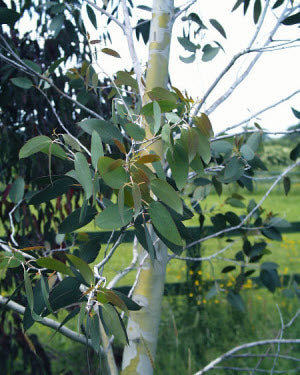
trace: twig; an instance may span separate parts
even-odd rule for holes
[[[173,17],[173,21],[174,21],[183,13],[189,9],[192,5],[196,3],[197,0],[192,0],[188,2],[184,5],[183,4],[183,8],[178,11]]]
[[[37,321],[39,323],[59,331],[60,333],[74,341],[78,342],[84,345],[88,344],[91,348],[92,347],[91,340],[86,338],[83,334],[79,334],[64,326],[60,327],[60,323],[53,320],[45,317],[41,317],[41,320]],[[22,315],[24,315],[25,311],[25,307],[13,301],[9,301],[7,298],[0,295],[0,304],[6,306],[10,309]]]
[[[15,211],[19,206],[23,200],[22,198],[12,209],[9,213],[10,224],[12,229],[12,231],[10,237],[10,238],[12,242],[15,246],[18,246],[18,244],[14,237],[15,232],[15,228],[13,220],[13,216],[12,216]]]
[[[281,328],[280,332],[279,339],[282,339],[284,331],[285,328],[283,319],[281,311],[277,303],[276,306],[278,310],[280,318],[281,324]],[[280,354],[280,343],[278,343],[278,347],[277,352],[274,359],[273,365],[271,371],[271,375],[273,375],[275,371],[275,369],[279,354]]]
[[[91,156],[91,154],[89,150],[74,136],[70,133],[70,132],[65,126],[62,121],[51,102],[48,97],[41,89],[37,87],[38,91],[44,96],[50,107],[58,122],[65,132],[87,153],[87,155]]]
[[[137,285],[139,278],[143,265],[149,254],[147,252],[142,259],[138,267],[138,269],[135,280],[128,294],[128,297],[131,297]]]
[[[238,225],[231,227],[225,229],[208,236],[204,237],[189,244],[182,250],[184,250],[193,246],[197,244],[218,236],[222,234],[230,232],[241,228],[243,225],[263,203],[270,193],[283,177],[287,174],[294,168],[300,165],[300,160],[297,161],[297,162],[291,165],[284,170],[277,178],[270,187],[265,194],[258,203],[250,212],[247,216],[244,217]]]
[[[238,127],[248,122],[259,115],[283,103],[284,102],[289,100],[294,96],[300,93],[300,90],[298,90],[296,91],[284,98],[270,105],[269,106],[258,111],[252,115],[236,124],[228,127],[215,135],[217,136],[211,140],[216,140],[216,138],[220,139],[222,138],[218,138],[219,135],[233,129]],[[281,133],[275,132],[271,132],[271,134],[286,134],[286,133],[279,132]]]
[[[263,53],[262,51],[257,53],[243,73],[242,73],[225,93],[220,97],[206,110],[206,114],[208,115],[212,112],[232,94],[235,90],[244,80],[249,74],[252,69],[260,57],[261,57]],[[269,34],[269,35],[267,39],[263,45],[263,47],[267,46],[271,41],[277,30],[280,26],[283,19],[287,17],[292,11],[286,12],[285,8],[281,15],[278,19],[275,25]],[[249,48],[246,50],[250,50]]]
[[[109,283],[107,287],[109,289],[113,288],[119,281],[131,271],[134,269],[135,269],[138,258],[138,253],[137,249],[138,243],[136,236],[134,239],[133,250],[132,249],[133,253],[132,260],[129,266],[124,269],[117,274]]]
[[[125,34],[125,25],[122,23],[114,16],[110,13],[104,9],[93,3],[92,1],[88,0],[83,0],[85,1],[91,6],[95,9],[99,11],[100,12],[105,15],[119,26],[124,32]]]
[[[248,349],[253,347],[266,345],[275,344],[300,344],[300,339],[270,339],[268,340],[264,340],[253,342],[247,343],[236,347],[225,353],[211,362],[201,370],[195,373],[194,375],[202,375],[207,372],[214,368],[218,364],[229,357],[230,357],[235,353],[239,351],[244,349]]]
[[[126,0],[122,0],[123,15],[124,17],[125,26],[123,29],[124,33],[126,37],[129,51],[134,69],[134,71],[136,75],[140,94],[141,98],[143,97],[144,93],[144,88],[141,79],[142,77],[141,66],[140,62],[136,53],[136,50],[134,46],[133,36],[133,28],[132,28],[129,16],[128,9],[126,4]]]

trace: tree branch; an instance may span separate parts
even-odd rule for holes
[[[235,353],[239,351],[244,349],[248,349],[253,347],[266,345],[275,344],[300,344],[300,339],[272,339],[268,340],[264,340],[248,343],[234,348],[217,358],[211,362],[201,370],[195,373],[194,375],[202,375],[207,372],[213,369],[218,364],[229,357],[230,357]]]
[[[192,0],[188,2],[184,5],[183,4],[183,8],[178,11],[173,17],[173,22],[183,13],[189,9],[193,4],[195,4],[197,0]]]
[[[44,317],[39,321],[37,322],[46,326],[54,329],[59,331],[60,333],[74,341],[78,342],[84,345],[88,344],[91,348],[92,347],[91,340],[86,338],[83,334],[79,334],[64,326],[60,327],[60,323],[48,318]],[[25,307],[13,301],[9,301],[8,298],[4,297],[0,295],[0,304],[5,306],[14,311],[22,315],[24,315],[25,311]],[[101,350],[103,350],[102,347]]]
[[[216,134],[216,137],[221,134],[238,127],[244,124],[261,114],[283,103],[284,102],[289,100],[294,96],[300,93],[300,90],[296,90],[296,91],[284,98],[258,111],[252,115],[236,124],[228,127]]]
[[[108,17],[111,20],[119,26],[123,31],[125,34],[125,25],[122,23],[114,16],[110,13],[104,9],[93,3],[92,1],[88,0],[83,0],[85,1],[91,6],[95,9],[97,10]]]

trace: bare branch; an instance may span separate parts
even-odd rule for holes
[[[225,229],[208,236],[204,237],[189,244],[184,248],[184,250],[193,246],[197,244],[205,241],[209,239],[214,238],[222,234],[230,232],[241,228],[245,222],[249,219],[250,219],[253,214],[262,204],[274,188],[284,176],[290,172],[291,170],[300,165],[300,160],[297,161],[297,162],[291,165],[284,170],[277,178],[270,187],[265,194],[254,208],[244,218],[238,225],[231,227]]]
[[[65,126],[62,121],[53,105],[46,94],[39,88],[37,88],[40,93],[44,96],[50,107],[58,122],[65,132],[87,153],[87,155],[91,156],[91,154],[89,150],[74,136],[73,136]]]
[[[85,1],[91,6],[95,9],[97,10],[108,17],[111,20],[117,24],[124,32],[125,34],[125,25],[122,23],[114,16],[110,13],[104,9],[93,3],[92,1],[88,0],[83,0]]]
[[[230,357],[235,353],[239,351],[244,349],[248,349],[253,347],[266,345],[275,344],[300,344],[300,339],[271,339],[267,340],[263,340],[244,344],[240,346],[238,346],[234,348],[217,358],[211,362],[201,370],[195,373],[194,375],[202,375],[207,372],[213,369],[218,364],[224,360]]]
[[[179,10],[173,17],[173,21],[175,21],[178,17],[189,9],[192,5],[196,3],[197,0],[192,0],[188,2],[184,5],[183,5],[182,9]]]
[[[273,135],[288,135],[300,133],[300,126],[298,129],[294,129],[285,131],[270,131],[255,129],[251,130],[247,130],[232,134],[222,135],[224,136],[218,136],[209,140],[212,142],[220,140],[234,137],[243,135],[256,133],[259,132],[264,134]],[[247,176],[245,177],[251,178],[251,176]],[[252,178],[255,179],[261,179],[259,178]],[[269,179],[271,179],[270,176]],[[299,124],[294,124],[297,125]],[[262,178],[265,179],[267,178]]]
[[[216,137],[221,134],[228,131],[238,127],[248,122],[259,115],[283,103],[284,102],[289,100],[296,95],[300,93],[300,90],[298,90],[296,91],[284,98],[258,111],[249,117],[243,120],[236,124],[226,128],[220,132],[216,134]],[[279,133],[274,133],[277,134]]]
[[[236,80],[226,92],[220,97],[207,109],[206,114],[208,115],[212,112],[231,95],[234,91],[244,80],[247,77],[254,66],[263,53],[263,51],[259,51],[249,64],[247,68],[245,70]],[[275,25],[271,31],[268,37],[263,45],[263,47],[267,46],[271,42],[273,37],[277,31],[281,24],[282,20],[288,16],[294,10],[290,10],[287,12],[285,8],[281,15],[278,19]],[[247,48],[247,50],[252,50],[249,48]]]
[[[15,228],[13,220],[13,214],[15,211],[19,206],[22,203],[23,199],[21,199],[12,209],[9,213],[9,218],[12,231],[10,237],[10,238],[12,242],[15,246],[18,246],[18,244],[15,239],[14,236],[15,232]]]
[[[87,344],[91,347],[92,347],[91,340],[86,338],[83,334],[79,334],[64,326],[60,327],[60,323],[48,318],[44,317],[39,321],[36,321],[39,323],[59,331],[60,333],[74,341],[78,342],[85,345]],[[0,304],[6,306],[10,309],[22,315],[24,315],[25,311],[25,307],[13,301],[9,301],[8,298],[4,297],[0,295]]]
[[[132,260],[129,266],[119,272],[109,283],[107,287],[109,289],[113,288],[119,281],[131,271],[136,268],[136,264],[138,259],[138,253],[137,249],[138,243],[136,236],[134,239],[133,250],[132,249],[133,253]]]
[[[131,25],[130,19],[127,6],[126,4],[126,0],[122,0],[123,16],[124,16],[125,26],[123,30],[127,40],[128,47],[130,54],[135,73],[137,77],[137,80],[140,94],[141,98],[143,97],[144,93],[144,88],[141,80],[142,76],[141,65],[135,50],[133,38],[133,29]]]

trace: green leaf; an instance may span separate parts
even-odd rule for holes
[[[42,70],[40,66],[36,63],[32,61],[27,59],[23,59],[22,61],[28,66],[35,71],[40,74],[42,74]]]
[[[169,146],[171,145],[171,132],[170,125],[168,124],[164,124],[166,125],[163,125],[161,133],[162,140]]]
[[[165,207],[161,203],[157,202],[151,202],[149,206],[149,213],[152,223],[159,233],[169,241],[177,245],[182,246],[182,241],[180,235],[171,215]]]
[[[284,19],[281,23],[285,25],[294,25],[300,23],[300,12],[297,13],[292,15]]]
[[[282,241],[282,237],[281,234],[277,228],[273,227],[266,227],[262,229],[261,228],[261,233],[266,237],[273,240],[278,241]]]
[[[129,298],[124,294],[116,290],[113,290],[113,291],[117,296],[121,298],[127,307],[128,310],[133,311],[137,311],[141,309],[143,307],[139,305],[131,299]]]
[[[261,1],[259,0],[255,0],[254,7],[254,11],[253,16],[255,25],[257,23],[260,17],[262,8],[261,5]]]
[[[30,309],[31,313],[33,313],[34,304],[34,300],[32,287],[29,275],[25,269],[24,270],[24,279],[25,289],[28,305]],[[34,319],[34,316],[31,317]]]
[[[48,155],[49,159],[51,159],[51,156],[55,156],[60,158],[62,159],[66,159],[67,157],[67,156],[64,150],[58,144],[54,143],[50,143],[50,144],[41,150],[41,152],[46,153],[44,154]]]
[[[123,126],[126,132],[129,136],[135,140],[140,142],[144,140],[145,136],[145,130],[141,127],[138,125],[134,123],[128,123]]]
[[[291,187],[291,181],[289,177],[285,176],[283,180],[284,189],[285,193],[285,195],[288,195],[289,192]]]
[[[109,186],[114,189],[119,189],[123,186],[128,182],[128,174],[125,170],[122,165],[119,164],[118,160],[115,160],[105,156],[103,156],[99,158],[98,163],[98,170],[105,183]]]
[[[159,179],[153,179],[151,182],[151,188],[153,192],[157,197],[159,199],[177,212],[182,215],[183,213],[183,208],[181,200],[172,186],[167,183],[166,181]]]
[[[147,94],[152,101],[159,101],[157,102],[164,100],[176,103],[178,98],[176,94],[174,92],[170,92],[170,91],[164,88],[160,87],[156,87],[151,90],[152,91],[147,91]]]
[[[50,30],[54,31],[53,38],[55,39],[57,37],[61,30],[64,23],[64,15],[62,14],[57,14],[52,20],[50,26]]]
[[[52,63],[48,69],[49,74],[55,73],[54,72],[59,65],[66,60],[66,57],[62,57]]]
[[[70,233],[86,225],[91,221],[93,220],[97,213],[97,211],[95,207],[89,206],[88,205],[85,212],[85,216],[82,219],[82,221],[80,221],[81,208],[79,208],[74,211],[59,225],[58,230],[59,228],[59,233]]]
[[[255,154],[248,144],[244,144],[244,146],[243,144],[240,150],[243,156],[246,160],[252,160],[254,158]]]
[[[9,192],[9,196],[13,203],[17,204],[23,197],[24,195],[25,183],[23,178],[21,177],[17,177],[13,183]]]
[[[272,226],[279,228],[289,228],[291,227],[291,223],[282,218],[276,217],[272,217],[270,220],[269,224]]]
[[[224,182],[226,182],[226,183],[238,180],[244,173],[244,165],[242,161],[236,157],[233,157],[226,166],[224,172]]]
[[[225,218],[230,225],[234,226],[239,225],[241,221],[240,218],[233,212],[229,211],[225,213]]]
[[[122,142],[122,135],[118,128],[111,122],[103,120],[95,119],[85,119],[80,122],[79,125],[85,132],[91,135],[92,135],[93,130],[97,131],[103,143],[107,143],[113,145],[114,145],[114,139],[118,140],[118,141]]]
[[[74,309],[63,319],[63,320],[59,326],[55,331],[50,340],[53,338],[56,333],[57,332],[59,331],[61,327],[62,327],[69,321],[73,318],[80,312],[80,308],[78,307]]]
[[[176,143],[173,149],[173,153],[169,150],[168,150],[166,158],[171,169],[173,177],[179,190],[180,190],[185,186],[188,176],[189,166],[189,162],[188,155],[184,149],[180,144]]]
[[[199,141],[199,148],[198,152],[204,162],[204,163],[208,164],[210,162],[211,158],[211,154],[209,137],[208,137],[200,132],[201,131],[198,131]]]
[[[161,100],[157,102],[159,105],[160,109],[162,113],[170,112],[177,107],[177,104],[173,102],[175,101],[165,100]],[[154,115],[153,102],[150,102],[142,107],[141,111],[141,115],[144,115],[145,117],[152,116]]]
[[[212,26],[225,38],[227,38],[226,33],[224,29],[220,23],[215,19],[211,19],[209,20]]]
[[[295,110],[297,109],[291,108],[294,115],[297,119],[300,119],[300,111]]]
[[[227,198],[225,202],[233,207],[240,208],[244,208],[245,206],[245,204],[238,199],[234,198]]]
[[[89,318],[89,333],[91,340],[92,346],[96,353],[98,353],[100,352],[101,344],[100,346],[101,338],[101,334],[100,330],[99,317],[97,313],[96,313],[90,317]]]
[[[30,205],[38,205],[42,203],[51,201],[53,199],[66,193],[76,182],[75,180],[69,177],[65,176],[64,177],[56,180],[51,184],[47,186],[47,187],[33,195],[30,199],[28,203]]]
[[[272,9],[274,9],[280,6],[284,3],[285,0],[277,0],[273,6]]]
[[[104,154],[102,142],[99,133],[94,130],[92,131],[91,146],[91,154],[92,164],[95,170],[97,170],[97,165],[99,158],[103,156]]]
[[[93,272],[87,263],[80,258],[76,256],[71,254],[67,254],[67,257],[71,262],[79,271],[81,275],[87,283],[87,284],[91,285],[94,284],[94,276]]]
[[[161,126],[161,112],[159,104],[155,101],[153,103],[154,121],[154,134],[156,134],[159,130]]]
[[[117,78],[114,82],[118,85],[124,85],[129,86],[137,90],[138,90],[138,84],[136,80],[127,72],[123,71],[118,71],[117,74]]]
[[[234,308],[243,312],[245,311],[245,308],[244,303],[240,295],[231,290],[229,290],[229,292],[227,296],[227,300]]]
[[[119,208],[117,204],[115,204],[106,208],[100,213],[96,216],[95,222],[97,226],[103,229],[110,230],[118,229],[128,224],[130,221],[133,215],[133,210],[130,208],[125,206],[124,208],[123,217],[123,221],[120,215]]]
[[[45,268],[65,274],[70,276],[74,276],[74,275],[70,268],[60,261],[49,257],[44,257],[37,259],[36,262],[40,267]]]
[[[260,272],[260,278],[261,282],[268,288],[269,292],[270,290],[273,294],[275,291],[277,289],[275,288],[280,286],[280,281],[278,275],[277,270],[273,268],[274,269],[270,269],[266,268],[268,269],[262,269]]]
[[[66,145],[70,146],[71,148],[77,151],[81,152],[81,148],[77,142],[76,142],[74,138],[73,138],[68,134],[62,134],[62,136]]]
[[[43,136],[38,136],[31,139],[23,146],[19,152],[19,158],[25,158],[40,151],[42,151],[45,147],[49,147],[51,140],[50,138],[42,135]]]
[[[208,137],[213,137],[214,135],[211,123],[208,116],[204,113],[201,113],[200,117],[198,116],[193,116],[192,121],[193,119],[193,122],[203,135],[207,136]]]
[[[86,9],[88,17],[90,21],[96,30],[97,30],[97,21],[96,16],[93,9],[92,8],[92,7],[87,4],[86,5]]]
[[[5,6],[1,6],[0,9],[0,24],[7,24],[13,26],[15,22],[17,22],[21,16],[21,14],[11,9],[6,8]]]
[[[211,149],[212,151],[215,155],[217,158],[222,153],[226,154],[232,151],[233,147],[233,146],[230,142],[221,140],[220,141],[216,141],[211,143]]]
[[[101,244],[100,239],[96,237],[86,242],[82,242],[79,246],[80,246],[80,251],[75,255],[77,255],[87,263],[91,263],[95,261],[98,255],[101,248]]]
[[[84,155],[83,154],[79,152],[75,154],[75,158],[74,162],[76,175],[77,179],[82,186],[84,190],[86,199],[89,199],[93,193],[93,185],[91,173],[88,163]]]
[[[258,132],[251,134],[251,135],[248,139],[246,143],[252,150],[255,153],[258,149],[260,145],[262,138],[262,136],[260,132]]]
[[[227,273],[232,271],[236,269],[236,266],[230,265],[231,266],[227,266],[223,268],[221,272],[223,273]]]
[[[294,147],[290,153],[290,158],[291,160],[296,161],[297,159],[300,155],[300,143],[298,143],[295,148]]]
[[[134,213],[134,218],[136,218],[140,211],[142,204],[142,199],[141,192],[139,186],[139,185],[134,182],[133,181],[132,188],[132,193],[134,204],[134,209],[135,215]]]
[[[203,47],[202,51],[203,53],[202,57],[202,61],[207,62],[213,59],[218,53],[220,49],[220,47],[213,47],[209,44],[207,44]]]
[[[190,52],[191,52],[195,53],[196,51],[199,47],[190,41],[188,38],[184,37],[178,37],[177,39],[180,44],[181,44],[184,49]]]
[[[260,265],[261,270],[266,269],[264,270],[276,269],[280,266],[276,263],[272,262],[265,262]]]
[[[43,298],[45,305],[49,311],[49,312],[53,313],[51,306],[49,302],[49,288],[47,280],[47,278],[45,282],[45,279],[43,275],[42,274],[40,279],[41,283],[41,290]]]
[[[15,78],[11,78],[11,82],[16,86],[23,89],[30,89],[33,85],[32,81],[29,78],[25,77],[17,77]]]
[[[179,56],[179,58],[182,62],[187,64],[192,63],[195,61],[196,55],[194,52],[193,54],[187,57]]]
[[[110,289],[102,288],[99,292],[97,296],[97,300],[98,299],[98,295],[104,294],[106,300],[115,306],[126,312],[128,312],[127,306],[126,305],[122,299],[112,290]]]
[[[125,329],[121,322],[119,315],[115,309],[111,304],[104,304],[101,308],[101,313],[103,318],[104,324],[107,328],[109,333],[114,335],[115,338],[117,342],[123,345],[124,345],[129,342],[128,341],[127,334]]]

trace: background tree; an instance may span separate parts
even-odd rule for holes
[[[111,341],[126,344],[123,357],[123,373],[151,374],[153,370],[167,262],[173,258],[188,261],[190,266],[206,260],[211,262],[233,246],[235,240],[208,257],[202,257],[198,247],[203,241],[238,232],[243,247],[222,271],[240,270],[235,284],[226,291],[228,300],[236,309],[244,310],[244,304],[239,292],[252,273],[258,268],[261,281],[272,293],[280,283],[276,263],[262,262],[267,244],[262,238],[277,240],[281,237],[278,227],[287,225],[284,220],[261,210],[261,205],[275,186],[283,179],[286,194],[290,188],[289,172],[298,166],[299,145],[292,150],[290,157],[294,162],[281,172],[259,202],[250,201],[243,216],[231,212],[212,214],[213,234],[204,231],[205,212],[198,203],[208,195],[210,185],[221,195],[223,185],[235,183],[250,191],[253,187],[252,180],[257,169],[267,169],[260,158],[263,133],[262,127],[251,128],[234,135],[214,135],[208,115],[224,101],[249,73],[264,50],[279,48],[273,39],[279,25],[295,25],[299,20],[298,6],[288,1],[278,1],[271,6],[268,0],[264,5],[258,0],[254,1],[254,21],[257,25],[255,34],[248,47],[233,58],[216,79],[200,102],[196,103],[186,94],[168,85],[168,59],[173,22],[181,15],[188,25],[178,42],[192,55],[183,61],[190,63],[200,51],[203,61],[211,61],[222,47],[219,42],[198,45],[194,40],[207,27],[197,15],[189,10],[195,0],[180,8],[174,8],[173,1],[153,1],[151,23],[140,19],[134,29],[149,45],[149,58],[145,75],[135,50],[130,15],[134,4],[123,0],[119,2],[104,2],[101,7],[89,1],[84,5],[91,23],[97,28],[97,11],[108,17],[108,21],[117,24],[126,37],[134,71],[118,71],[115,78],[105,80],[103,90],[96,74],[99,52],[118,59],[118,52],[109,48],[98,49],[99,42],[110,35],[105,33],[99,40],[90,38],[83,28],[77,3],[59,3],[41,7],[45,26],[38,24],[38,30],[53,30],[53,39],[43,45],[55,46],[50,64],[48,55],[37,42],[31,42],[45,59],[35,61],[36,54],[23,56],[20,40],[1,33],[1,69],[5,70],[2,98],[15,86],[30,91],[37,90],[42,98],[24,96],[26,110],[20,109],[18,99],[5,111],[4,123],[13,134],[17,126],[21,138],[26,139],[28,124],[37,122],[35,137],[30,139],[19,151],[21,161],[41,151],[49,157],[49,175],[35,182],[28,176],[25,196],[25,180],[20,176],[3,193],[12,232],[8,234],[10,242],[1,242],[3,252],[1,266],[17,276],[18,284],[23,277],[27,304],[24,309],[24,294],[19,289],[13,301],[1,296],[0,302],[24,315],[23,326],[26,331],[36,321],[55,328],[72,339],[87,344],[105,361],[101,366],[111,373],[117,372],[111,350]],[[133,227],[136,238],[132,264],[111,280],[105,280],[105,266],[124,239],[126,230]],[[199,111],[217,85],[240,57],[253,52],[254,57],[227,91],[204,112]],[[103,258],[97,263],[101,236],[92,238],[75,232],[93,220],[99,228],[111,231]],[[47,215],[46,224],[36,232],[41,237],[29,236],[33,229],[26,224],[27,206],[40,209],[42,203],[55,199],[60,218],[54,217],[55,209],[48,202],[36,222],[38,226]],[[269,7],[282,9],[277,21],[262,45],[254,46]],[[114,289],[116,282],[137,266],[137,276],[127,296]],[[4,3],[0,10],[5,23],[13,25],[25,8],[8,9]],[[45,316],[66,307],[70,313],[61,325]],[[62,326],[77,314],[83,334],[78,334]],[[234,193],[225,201],[233,207],[241,206],[243,197]],[[184,225],[184,221],[196,216],[200,224],[196,232]],[[208,292],[209,296],[225,291],[216,281]],[[226,35],[220,23],[214,19],[209,22],[222,36]],[[129,315],[127,332],[122,319],[127,310],[134,310]],[[238,1],[232,10],[243,4],[246,14],[250,1]],[[54,119],[65,132],[59,133],[50,123]],[[26,222],[15,236],[15,221]],[[72,207],[70,198],[77,189],[77,205]],[[270,340],[248,346],[285,342]],[[72,65],[66,75],[60,67]],[[63,160],[52,168],[51,159]],[[65,65],[56,53],[58,49],[63,54]],[[62,206],[66,194],[66,219]],[[12,164],[8,164],[10,175],[14,172]],[[213,369],[212,363],[200,373]],[[7,103],[4,99],[0,109],[6,108]],[[77,61],[68,60],[75,53]],[[78,48],[78,42],[83,43],[83,49]],[[16,99],[23,91],[17,90]],[[7,202],[7,193],[13,204]],[[192,276],[197,266],[190,270]],[[215,362],[223,360],[230,352]],[[109,341],[107,335],[113,335]]]

